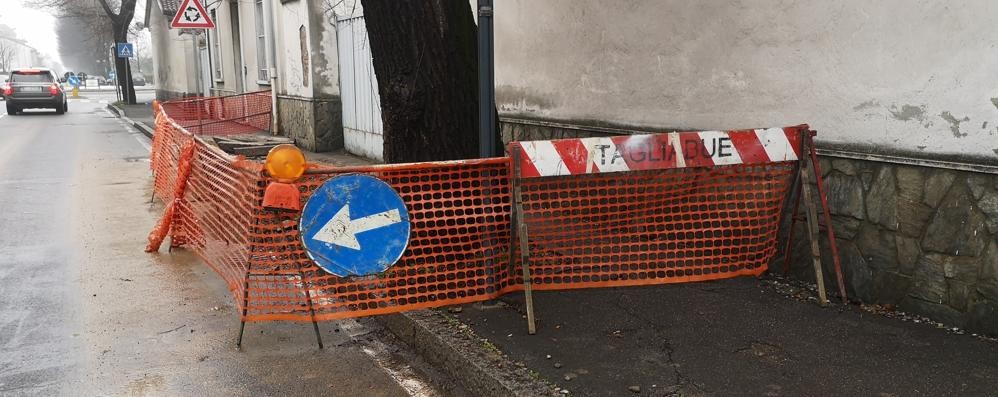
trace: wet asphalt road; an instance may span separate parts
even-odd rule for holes
[[[149,202],[150,185],[148,139],[109,114],[103,104],[115,98],[88,93],[88,99],[71,101],[66,115],[43,112],[0,117],[0,396],[19,395],[325,395],[368,396],[441,395],[440,389],[424,379],[417,360],[396,346],[373,323],[352,321],[320,323],[327,349],[317,350],[310,325],[277,323],[248,324],[242,352],[234,347],[239,318],[225,284],[191,254],[181,251],[144,254],[146,236],[163,208]]]

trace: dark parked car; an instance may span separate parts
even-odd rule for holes
[[[133,85],[136,86],[144,86],[148,83],[147,82],[142,76],[133,76],[132,81],[133,79]]]
[[[68,109],[67,98],[57,79],[49,69],[16,69],[11,72],[8,82],[3,85],[3,94],[6,99],[6,110],[8,115],[15,115],[28,108],[48,108],[55,109],[58,114],[64,114]]]

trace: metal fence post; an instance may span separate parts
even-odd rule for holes
[[[520,181],[521,177],[520,161],[521,157],[520,148],[514,145],[511,149],[513,160],[513,197],[512,216],[515,220],[514,224],[518,227],[518,231],[521,265],[524,281],[524,290],[527,314],[528,330],[528,334],[532,335],[536,333],[536,329],[533,302],[531,277],[529,263],[529,256],[528,233],[527,223],[523,217],[521,185]]]

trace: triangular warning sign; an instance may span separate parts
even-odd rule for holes
[[[180,5],[176,14],[171,23],[171,28],[189,28],[210,29],[215,28],[215,24],[210,18],[205,9],[198,0],[183,0]]]

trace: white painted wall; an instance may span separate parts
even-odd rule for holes
[[[948,1],[944,0],[844,0],[834,1],[812,0],[697,1],[677,0],[502,0],[496,6],[496,72],[500,113],[583,123],[598,121],[659,128],[725,129],[810,123],[824,142],[875,145],[886,150],[898,149],[932,154],[964,154],[998,162],[998,2],[991,0]]]
[[[274,19],[274,30],[272,34],[276,45],[277,93],[305,99],[320,95],[339,95],[335,30],[331,20],[327,21],[323,13],[323,3],[330,0],[302,0],[283,3],[273,0],[269,12]],[[257,53],[267,48],[257,48],[255,0],[224,0],[212,4],[216,11],[216,32],[222,43],[223,81],[215,82],[215,88],[230,91],[238,91],[237,74],[243,72],[236,67],[236,60],[241,58],[246,68],[244,83],[245,91],[270,90],[269,81],[260,81],[257,77]],[[230,2],[238,5],[241,52],[233,42]],[[301,37],[299,31],[303,26],[305,30],[305,47],[309,54],[308,70],[303,69]],[[329,25],[320,29],[315,27],[316,22]],[[304,83],[303,75],[309,74],[308,85]]]
[[[37,50],[23,42],[0,37],[0,45],[12,50],[13,55],[10,60],[10,64],[8,69],[34,67],[51,67],[55,65],[43,64],[42,58]],[[63,72],[53,69],[58,76]],[[3,72],[8,72],[11,70],[3,70]]]
[[[197,84],[197,76],[199,72],[195,67],[194,48],[193,40],[190,35],[179,36],[178,31],[169,29],[170,22],[159,7],[159,3],[153,0],[149,25],[152,53],[155,85],[158,90],[167,91],[179,94],[200,92],[200,88]]]
[[[316,82],[313,93],[317,96],[337,96],[341,94],[340,82],[338,44],[337,30],[335,25],[336,19],[335,5],[345,6],[352,5],[354,0],[309,0],[310,7],[313,11],[312,33],[315,37],[312,61],[311,63]],[[357,13],[358,4],[350,9]],[[321,25],[321,29],[317,29],[317,25]]]
[[[237,0],[239,4],[240,18],[241,23],[240,27],[242,42],[243,59],[247,68],[245,89],[247,92],[271,89],[269,82],[258,80],[258,72],[257,51],[266,51],[266,48],[257,48],[257,36],[255,6],[255,0]]]
[[[364,17],[356,17],[337,20],[336,35],[339,41],[338,47],[339,70],[342,95],[342,120],[345,148],[348,152],[368,158],[383,161],[383,127],[377,79],[374,72],[370,47]]]
[[[216,64],[220,64],[222,69],[222,79],[213,78],[213,88],[233,92],[238,92],[238,80],[242,72],[241,68],[236,67],[240,58],[239,48],[234,45],[233,36],[233,32],[231,28],[232,14],[230,6],[230,1],[223,0],[212,4],[212,8],[215,12],[216,16],[214,21],[217,28],[212,30],[212,38],[219,41],[221,45],[221,59],[216,59],[214,52],[211,53],[212,57],[212,67],[214,68]],[[240,20],[239,23],[242,24],[246,22]]]
[[[314,83],[309,75],[308,87],[303,84],[304,75],[310,73],[310,70],[303,70],[301,56],[301,46],[299,30],[304,25],[306,32],[305,48],[311,49],[309,41],[308,10],[305,1],[289,2],[281,6],[280,1],[274,0],[276,16],[275,21],[277,60],[279,93],[302,97],[311,97]],[[310,55],[309,64],[313,62]]]

